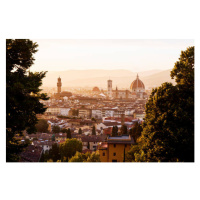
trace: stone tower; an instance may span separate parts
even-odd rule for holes
[[[57,84],[57,93],[61,93],[61,89],[62,83],[61,82],[61,78],[59,76]]]
[[[109,79],[108,82],[108,95],[110,99],[112,96],[112,80]]]

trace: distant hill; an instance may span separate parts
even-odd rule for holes
[[[69,81],[63,80],[63,87],[64,85],[67,87],[92,87],[97,86],[101,89],[103,89],[107,88],[107,80],[110,78],[107,76],[103,77],[98,77],[83,79],[85,78]],[[139,73],[139,77],[143,82],[145,85],[146,89],[148,89],[148,87],[155,87],[159,86],[163,83],[166,82],[170,82],[175,83],[175,81],[171,79],[170,75],[170,71],[172,70],[166,70],[158,73],[153,74],[148,76],[142,76],[142,72]],[[136,78],[137,73],[132,73],[135,75],[131,76],[111,77],[114,90],[116,87],[117,85],[118,89],[129,89],[130,87],[130,85]]]
[[[95,84],[99,87],[106,87],[107,81],[109,78],[113,80],[113,84],[116,84],[122,87],[128,87],[126,86],[130,84],[130,82],[134,80],[137,74],[137,72],[133,72],[128,70],[70,70],[66,71],[62,71],[48,72],[46,76],[43,80],[43,87],[56,87],[57,82],[57,78],[60,76],[62,80],[62,86],[65,87],[86,87],[84,86],[93,87]],[[149,70],[151,71],[146,71],[140,72],[138,73],[140,77],[144,77],[152,75],[156,73],[161,72],[161,70]]]
[[[143,78],[142,80],[146,86],[152,87],[159,86],[163,83],[166,82],[170,82],[174,84],[175,84],[175,80],[173,79],[171,79],[170,73],[172,69],[167,70],[163,71],[162,71],[158,73],[153,74],[149,76]]]

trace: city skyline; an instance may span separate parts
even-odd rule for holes
[[[84,39],[74,40],[76,39],[68,39],[64,40],[60,39],[48,40],[50,39],[40,40],[32,40],[39,45],[38,50],[39,50],[35,55],[35,64],[32,66],[31,71],[57,71],[103,69],[103,70],[110,69],[108,70],[123,69],[135,72],[145,71],[158,69],[165,70],[173,68],[174,64],[180,56],[180,52],[188,47],[194,45],[194,40],[172,39],[159,40],[129,39],[109,40],[101,39],[97,40],[91,39],[88,40]]]

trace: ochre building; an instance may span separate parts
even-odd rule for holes
[[[98,150],[100,155],[100,158],[101,162],[125,162],[125,155],[130,149],[132,144],[134,144],[134,142],[133,138],[129,135],[121,135],[123,136],[119,136],[111,137],[109,135],[107,142],[103,142],[98,146]]]

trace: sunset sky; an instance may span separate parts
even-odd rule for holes
[[[189,46],[194,46],[194,40],[185,40],[181,39],[177,40],[138,40],[121,39],[119,40],[102,39],[96,40],[74,40],[70,39],[66,40],[60,39],[50,40],[48,39],[44,40],[32,39],[33,41],[38,43],[39,45],[38,51],[35,55],[35,64],[31,68],[32,71],[61,71],[70,70],[107,69],[126,69],[135,72],[143,71],[148,70],[159,69],[164,70],[173,68],[174,64],[178,59],[182,50],[184,50]]]

